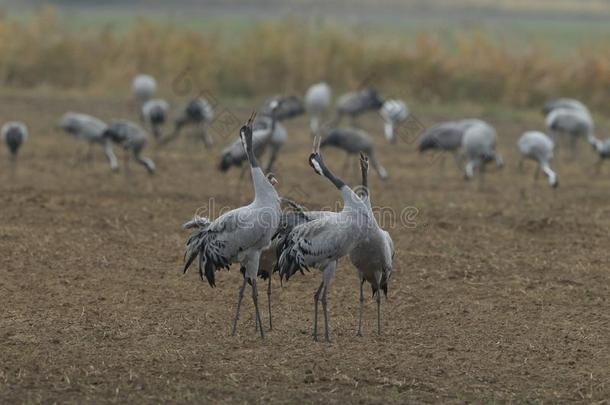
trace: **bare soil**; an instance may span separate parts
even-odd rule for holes
[[[358,279],[348,260],[342,261],[329,295],[332,344],[312,342],[313,293],[320,280],[317,272],[296,276],[283,286],[274,278],[274,329],[263,342],[255,332],[251,300],[245,300],[237,338],[228,336],[241,276],[237,268],[218,274],[215,290],[199,280],[196,272],[181,274],[183,247],[187,234],[179,226],[213,198],[216,209],[247,203],[252,193],[248,181],[240,189],[237,170],[221,176],[216,168],[220,148],[237,135],[217,136],[219,145],[211,152],[186,136],[156,154],[152,141],[147,153],[157,160],[159,174],[149,178],[142,167],[132,166],[132,180],[110,172],[99,150],[92,165],[74,161],[84,146],[52,128],[61,113],[76,109],[106,118],[129,116],[124,104],[105,99],[15,95],[1,97],[2,120],[23,119],[30,125],[31,137],[23,149],[15,179],[10,177],[5,149],[0,153],[0,403],[210,402],[217,403],[368,403],[559,402],[606,403],[610,397],[610,167],[597,176],[592,174],[593,153],[582,144],[578,161],[568,163],[563,155],[555,162],[562,186],[553,191],[542,178],[534,184],[531,163],[523,174],[517,171],[515,141],[522,130],[540,128],[541,118],[532,114],[530,122],[515,123],[513,118],[494,118],[507,166],[501,171],[489,170],[484,186],[464,181],[449,158],[443,174],[436,159],[419,156],[406,138],[393,147],[385,143],[374,115],[364,123],[375,132],[379,156],[391,175],[384,184],[372,172],[371,187],[374,204],[400,211],[409,206],[418,208],[413,225],[387,224],[397,250],[388,299],[382,302],[383,335],[375,336],[375,304],[367,295],[364,338],[357,337]],[[312,209],[338,201],[338,193],[306,165],[310,140],[305,119],[287,123],[291,136],[278,165],[279,193],[298,199]],[[327,151],[327,163],[342,175],[343,154]],[[417,117],[428,124],[444,117],[423,112]],[[250,110],[234,109],[236,116],[245,119]],[[266,295],[262,293],[263,315],[267,320]],[[355,169],[346,176],[355,183]]]

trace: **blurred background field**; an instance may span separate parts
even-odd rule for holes
[[[610,46],[606,40],[610,33],[610,1],[489,1],[485,0],[381,1],[364,0],[331,2],[312,0],[230,2],[185,0],[176,2],[146,1],[123,2],[61,1],[47,2],[2,0],[0,4],[0,85],[6,89],[39,89],[44,88],[112,94],[125,89],[135,73],[145,71],[157,77],[168,93],[176,93],[175,83],[186,70],[197,85],[219,96],[247,99],[280,91],[302,93],[311,82],[326,80],[339,92],[373,82],[382,92],[425,103],[445,103],[462,102],[508,104],[515,107],[536,107],[550,97],[561,95],[583,99],[597,111],[610,111],[606,98],[610,91]]]

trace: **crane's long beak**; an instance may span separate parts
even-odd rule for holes
[[[256,110],[253,110],[253,111],[249,119],[248,120],[247,125],[251,127],[257,114]]]
[[[321,139],[320,135],[316,134],[314,137],[313,147],[312,152],[316,154],[318,154],[320,149],[320,145]]]

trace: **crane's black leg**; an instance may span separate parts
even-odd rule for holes
[[[364,305],[364,293],[363,291],[364,279],[360,279],[360,297],[359,304],[360,302],[359,311],[359,318],[357,336],[363,337],[362,328],[363,309]]]
[[[535,170],[534,176],[534,180],[537,181],[539,177],[540,171],[540,165],[538,165]]]
[[[259,306],[258,303],[258,293],[256,283],[256,277],[255,277],[251,279],[252,289],[252,295],[253,301],[255,308],[255,313],[258,324],[260,326],[260,330],[261,338],[264,340],[265,337],[262,325],[262,323]]]
[[[604,158],[602,157],[600,157],[597,162],[596,161],[594,168],[595,166],[595,174],[598,175],[600,174],[602,165],[604,161]]]
[[[320,294],[322,289],[324,285],[324,282],[322,282],[314,295],[314,322],[313,335],[314,341],[318,341],[318,303],[320,299]]]
[[[207,123],[203,123],[200,125],[202,134],[202,139],[206,148],[208,149],[212,148],[214,142],[208,131]]]
[[[271,309],[272,305],[272,300],[271,296],[272,292],[271,277],[271,273],[269,274],[268,283],[268,287],[267,291],[268,299],[269,319],[269,330],[272,330],[272,313]]]
[[[244,296],[244,291],[246,286],[247,280],[245,276],[241,287],[239,291],[237,307],[235,317],[233,322],[233,326],[231,335],[234,336],[236,335],[237,322],[238,322],[241,304]]]
[[[376,293],[377,311],[377,334],[380,335],[381,335],[381,308],[380,310],[381,296],[379,289]]]
[[[325,332],[324,330],[325,338],[326,342],[331,342],[329,334],[328,317],[327,302],[327,298],[328,284],[325,283],[324,286],[321,299],[323,310],[324,318],[324,322]]]

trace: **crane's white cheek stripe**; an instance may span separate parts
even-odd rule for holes
[[[313,166],[314,166],[315,171],[320,175],[324,174],[323,173],[322,169],[318,162],[314,159],[311,160]]]

